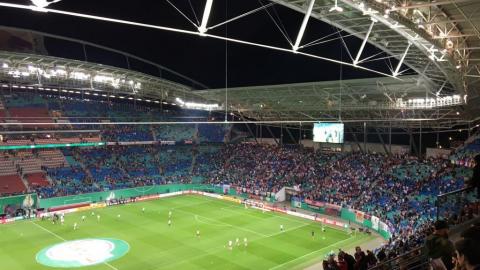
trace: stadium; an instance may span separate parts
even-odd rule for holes
[[[480,0],[170,0],[146,1],[0,0],[0,269],[103,269],[107,270],[190,269],[305,269],[344,270],[433,269],[480,270]]]

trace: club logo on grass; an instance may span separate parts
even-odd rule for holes
[[[82,239],[61,243],[45,248],[38,253],[36,257],[37,262],[43,265],[52,267],[63,268],[82,267],[95,265],[112,261],[124,256],[129,250],[129,245],[124,241],[116,239],[102,238],[97,238],[95,239]]]

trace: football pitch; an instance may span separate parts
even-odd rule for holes
[[[251,208],[245,209],[243,205],[197,195],[185,195],[155,200],[109,207],[87,212],[78,212],[66,215],[64,225],[54,224],[48,220],[24,221],[0,226],[0,269],[46,269],[75,267],[87,270],[99,269],[119,270],[178,269],[300,269],[320,261],[331,251],[338,252],[338,248],[347,249],[371,240],[375,237],[362,234],[351,236],[344,229],[327,227],[324,233],[319,223],[295,217]],[[233,242],[233,248],[228,248],[228,241]],[[79,227],[74,231],[74,223]],[[173,213],[169,219],[169,211]],[[171,226],[167,225],[170,218]],[[280,230],[282,224],[285,230]]]

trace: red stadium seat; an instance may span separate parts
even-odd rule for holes
[[[19,193],[26,191],[27,189],[21,179],[19,175],[3,175],[5,176],[0,176],[0,194],[4,194]]]

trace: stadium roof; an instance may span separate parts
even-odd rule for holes
[[[116,98],[155,102],[167,102],[174,103],[177,96],[186,100],[199,102],[204,101],[191,91],[190,87],[164,79],[131,70],[88,62],[55,57],[21,53],[0,52],[0,82],[4,82],[0,86],[4,88],[8,87],[33,89],[48,92],[48,91],[61,92],[77,95],[87,96],[92,95],[99,96],[103,95],[107,98]]]
[[[369,56],[362,61],[372,61],[377,59],[396,58],[397,62],[388,67],[395,78],[405,70],[404,65],[415,71],[419,75],[402,78],[401,82],[391,78],[383,78],[275,86],[253,87],[230,89],[228,95],[233,108],[252,118],[259,119],[303,119],[326,120],[330,119],[345,120],[386,120],[390,121],[424,119],[427,126],[451,126],[478,115],[480,72],[480,31],[480,1],[474,0],[422,1],[374,0],[290,0],[271,0],[305,14],[305,19],[314,18],[328,23],[379,48],[389,55]],[[353,63],[361,64],[363,46],[355,47],[344,41],[343,43],[349,54]],[[432,100],[450,96],[458,99],[459,103],[436,106],[431,106]],[[206,97],[221,100],[222,89],[201,93]],[[468,104],[469,114],[464,113],[462,106]],[[403,106],[398,106],[402,101],[407,103]]]
[[[248,118],[267,121],[277,120],[324,121],[334,121],[338,120],[356,122],[378,122],[377,125],[384,125],[392,123],[397,126],[418,126],[418,121],[423,121],[425,126],[450,126],[464,122],[464,113],[459,114],[457,105],[463,102],[461,96],[453,95],[439,100],[426,82],[417,76],[403,76],[400,80],[388,77],[350,80],[262,86],[230,88],[226,94],[225,89],[195,91],[206,99],[221,102],[227,94],[228,104],[230,109]]]
[[[480,112],[479,88],[480,84],[480,15],[480,0],[415,1],[400,0],[270,0],[275,3],[304,14],[304,27],[300,27],[295,44],[290,48],[267,46],[275,50],[295,52],[304,56],[320,57],[309,53],[308,47],[329,38],[328,36],[312,42],[300,42],[304,31],[308,26],[308,20],[321,20],[336,27],[339,31],[333,34],[340,38],[351,60],[323,59],[365,69],[364,64],[377,61],[386,63],[384,70],[391,70],[387,77],[366,79],[218,89],[194,91],[190,87],[127,70],[67,60],[68,65],[87,68],[100,73],[106,71],[126,81],[135,79],[142,86],[137,89],[126,86],[103,85],[103,89],[126,95],[135,95],[172,102],[179,98],[185,101],[227,103],[229,111],[241,114],[249,119],[279,121],[291,120],[306,121],[333,120],[354,121],[377,121],[383,125],[393,121],[395,125],[418,126],[421,120],[423,126],[440,127],[449,127],[475,118]],[[382,51],[373,55],[365,55],[364,46],[368,42]],[[43,56],[35,60],[52,65],[56,61]],[[31,61],[36,58],[31,54],[25,60],[18,54],[14,61]],[[203,32],[205,38],[223,39],[222,37]],[[259,46],[249,42],[229,39],[230,42]],[[354,36],[362,40],[361,46],[349,39]],[[195,35],[195,31],[180,31],[185,34]],[[236,19],[256,13],[255,11],[232,19]],[[89,89],[88,84],[76,88]],[[401,76],[414,71],[416,75]],[[5,54],[1,57],[16,57]],[[385,72],[367,69],[377,73]]]

